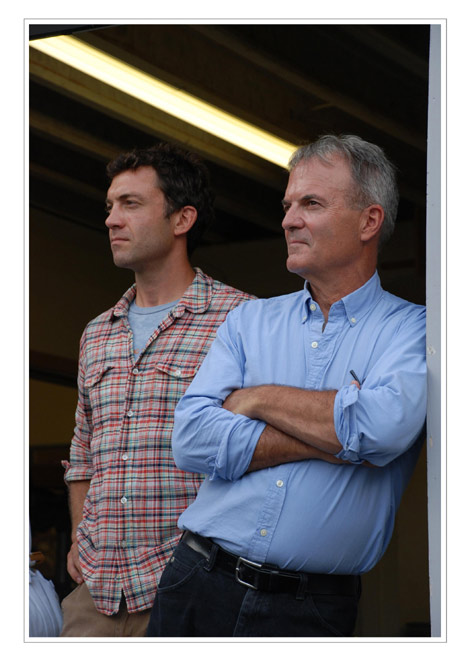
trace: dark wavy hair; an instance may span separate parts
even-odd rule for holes
[[[194,224],[187,234],[187,250],[189,257],[197,245],[206,229],[210,226],[214,218],[213,197],[210,187],[210,179],[208,169],[196,154],[168,143],[163,142],[149,148],[143,149],[137,149],[121,154],[108,164],[106,170],[107,176],[111,182],[118,174],[129,170],[134,171],[141,167],[153,167],[158,177],[158,184],[166,199],[166,211],[164,215],[168,216],[186,206],[193,206],[197,211],[197,218]]]

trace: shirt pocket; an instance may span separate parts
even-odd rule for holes
[[[126,381],[128,377],[128,371],[108,363],[97,363],[90,366],[85,375],[84,382],[84,389],[88,399],[91,411],[94,437],[103,430],[110,430],[121,415],[125,400]]]
[[[154,367],[160,372],[168,376],[169,380],[179,381],[183,384],[189,384],[194,377],[198,369],[198,365],[187,365],[186,363],[175,360],[171,360],[169,361],[157,362]]]
[[[173,413],[177,404],[194,378],[199,366],[192,362],[188,363],[178,358],[171,358],[156,362],[154,368],[157,384],[160,389],[160,397],[170,418],[171,424],[173,419]]]
[[[86,390],[88,390],[96,387],[99,383],[107,371],[111,370],[115,367],[110,364],[97,363],[92,365],[87,369],[84,380],[84,386]]]

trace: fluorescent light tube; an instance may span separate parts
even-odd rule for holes
[[[31,41],[30,46],[63,63],[150,105],[281,167],[286,167],[289,159],[296,146],[264,131],[230,114],[152,76],[110,55],[71,36],[58,36]]]

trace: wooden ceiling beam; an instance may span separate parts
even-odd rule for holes
[[[55,142],[70,147],[75,151],[85,154],[106,162],[112,159],[122,151],[121,147],[103,141],[95,135],[86,132],[76,127],[31,109],[29,116],[29,126],[31,130],[42,136],[53,138]]]
[[[344,25],[340,27],[354,39],[358,41],[368,49],[373,51],[406,70],[426,82],[428,78],[428,62],[407,49],[372,26],[366,25],[364,30],[357,30],[358,26],[346,26]]]
[[[215,26],[194,25],[193,29],[208,39],[229,50],[280,80],[289,88],[294,87],[298,90],[309,95],[322,99],[324,104],[330,105],[382,132],[421,151],[426,151],[426,136],[396,122],[392,119],[341,93],[337,90],[323,85],[309,77],[305,77],[269,54],[265,54],[246,43],[234,37],[228,32]]]

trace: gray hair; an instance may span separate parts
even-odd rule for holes
[[[337,155],[348,161],[355,186],[353,197],[353,206],[363,208],[375,203],[381,205],[384,211],[384,218],[379,239],[379,246],[383,245],[391,236],[394,229],[398,206],[399,196],[396,181],[396,170],[381,148],[354,135],[323,135],[314,142],[300,147],[292,154],[288,164],[288,168],[290,172],[301,162],[317,157],[326,163],[330,163],[330,159]]]

